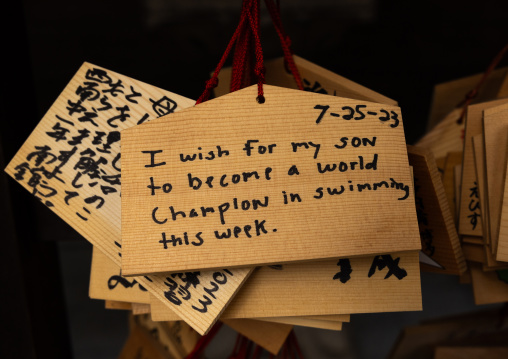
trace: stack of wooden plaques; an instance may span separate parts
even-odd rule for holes
[[[268,84],[264,87],[266,103],[256,103],[257,87],[248,87],[193,107],[194,101],[85,62],[7,167],[5,171],[94,245],[89,297],[106,301],[106,307],[127,309],[140,316],[149,313],[154,322],[184,321],[200,335],[206,334],[219,319],[274,354],[278,352],[294,325],[337,330],[355,313],[421,310],[419,263],[421,245],[415,205],[412,177],[400,111],[393,100],[297,57],[296,61],[308,91],[296,91],[293,78],[286,73],[281,58],[266,64]],[[428,154],[409,148],[409,156],[420,190],[437,194],[429,206],[444,207],[434,166]],[[444,271],[462,271],[446,210],[442,208],[434,228],[439,233],[443,250]]]
[[[420,150],[430,152],[436,158],[448,203],[454,218],[454,222],[460,237],[460,245],[465,258],[468,263],[468,271],[460,276],[461,282],[472,283],[476,304],[498,303],[508,301],[508,211],[508,200],[503,200],[508,194],[506,177],[508,120],[508,69],[504,68],[495,71],[489,76],[473,102],[466,109],[462,105],[466,96],[476,85],[481,78],[481,74],[441,84],[435,87],[433,106],[431,111],[430,130],[416,145]],[[417,198],[420,225],[428,211],[426,207],[419,207]]]

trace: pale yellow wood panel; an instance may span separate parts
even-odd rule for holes
[[[466,115],[466,124],[464,138],[464,151],[462,169],[462,178],[460,202],[459,225],[459,233],[465,235],[482,236],[481,215],[479,210],[474,211],[469,208],[476,208],[471,206],[471,201],[476,199],[471,197],[478,185],[475,170],[472,137],[483,132],[482,122],[484,110],[504,104],[508,102],[508,100],[497,100],[469,106]]]
[[[442,83],[435,86],[433,96],[428,125],[428,129],[434,128],[446,115],[464,101],[467,94],[477,86],[484,74],[482,73]],[[473,104],[490,100],[496,98],[507,97],[500,90],[508,72],[508,68],[500,68],[491,73],[473,101]]]
[[[417,252],[393,253],[390,257],[395,260],[400,257],[399,266],[408,274],[399,280],[394,274],[384,279],[389,272],[387,268],[376,270],[369,276],[375,257],[354,257],[350,259],[351,272],[350,279],[343,284],[339,278],[333,279],[338,273],[346,270],[347,266],[339,267],[337,260],[324,262],[289,265],[284,265],[282,270],[275,270],[264,266],[254,273],[223,314],[224,318],[247,318],[304,315],[320,315],[350,313],[361,313],[420,310],[421,306],[420,280],[418,256]],[[313,286],[319,287],[320,296],[316,296],[314,291],[309,289]],[[375,297],[365,293],[376,293]],[[298,292],[298,296],[289,294]],[[305,303],[313,303],[312,307]],[[258,305],[263,302],[263,306]]]
[[[149,314],[150,312],[150,304],[140,303],[132,303],[132,314],[135,315]]]
[[[399,260],[398,265],[407,275],[399,280],[394,274],[385,279],[390,272],[389,268],[379,269],[373,265],[375,257],[356,257],[350,259],[350,279],[342,283],[339,278],[347,279],[347,261],[338,266],[338,260],[321,262],[284,265],[279,269],[263,267],[255,271],[233,300],[226,311],[222,314],[222,318],[249,318],[329,315],[342,314],[421,310],[420,274],[418,256],[418,252],[392,253],[391,258],[395,261]],[[162,321],[170,320],[171,312],[159,301],[151,302],[151,312],[153,320]],[[315,296],[310,288],[315,287],[320,289],[320,296]],[[365,294],[376,292],[375,296]],[[310,302],[315,304],[311,306],[306,305]],[[291,294],[299,293],[298,297]],[[372,276],[368,276],[372,269]],[[337,275],[343,272],[343,276]]]
[[[121,239],[120,202],[120,136],[119,131],[193,105],[194,101],[91,64],[85,63],[73,78],[7,167],[6,171],[114,262],[120,272]],[[213,304],[214,309],[197,316],[191,302],[177,307],[165,299],[166,306],[177,308],[182,318],[198,326],[201,333],[205,333],[216,320],[216,313],[220,313],[231,297],[249,274],[248,270],[235,272],[235,279],[222,286],[216,294],[220,299]],[[137,282],[164,299],[167,286],[157,279],[138,277],[128,279]],[[189,288],[196,301],[204,295],[203,287]],[[211,283],[214,272],[201,272],[201,283]],[[187,285],[179,278],[173,278],[177,285]]]
[[[143,119],[147,121],[163,114],[173,112],[192,105],[192,100],[121,75],[92,64],[84,63],[6,168],[5,171],[116,263],[120,264],[119,250],[120,240],[120,182],[119,131],[134,125]],[[161,100],[161,105],[153,106]]]
[[[244,336],[251,340],[271,353],[276,355],[280,350],[294,326],[280,323],[274,323],[248,319],[223,319],[222,321],[227,325]]]
[[[148,291],[133,278],[125,278],[120,275],[120,267],[101,251],[94,247],[93,251],[90,280],[89,294],[90,298],[125,302],[144,303],[150,304],[150,295]]]
[[[461,180],[462,170],[462,164],[455,166],[454,170],[455,196],[455,205],[456,213],[455,211],[456,226],[458,226],[458,221],[460,205]]]
[[[473,154],[475,170],[475,174],[477,179],[477,192],[479,197],[482,227],[482,237],[485,245],[490,247],[491,243],[490,236],[490,228],[488,224],[489,212],[486,190],[487,185],[485,175],[485,160],[484,151],[483,134],[479,134],[472,137],[473,146]]]
[[[393,105],[397,105],[397,102],[372,90],[343,77],[300,57],[295,55],[294,60],[300,74],[304,86],[304,90],[314,92],[342,97],[350,98]],[[281,57],[272,60],[266,61],[265,66],[266,72],[265,76],[267,84],[282,87],[297,89],[297,86],[292,74],[287,72],[284,63],[284,59]],[[219,76],[219,83],[217,87],[214,91],[216,97],[224,95],[230,92],[231,71],[231,67],[221,69]]]
[[[444,171],[443,176],[443,184],[448,203],[455,222],[456,214],[456,209],[455,186],[455,166],[462,164],[462,152],[454,151],[456,152],[449,152],[446,158]]]
[[[266,103],[258,104],[255,100],[258,90],[253,86],[215,99],[175,114],[165,122],[151,123],[122,131],[122,163],[123,175],[122,212],[123,229],[122,274],[129,275],[174,271],[269,264],[416,249],[419,245],[416,217],[412,200],[405,142],[401,123],[394,119],[390,124],[376,117],[383,111],[392,111],[400,119],[398,108],[294,90],[265,86]],[[181,161],[180,155],[193,153],[200,147],[206,154],[210,150],[217,151],[217,145],[231,154],[212,160]],[[365,119],[351,121],[341,118],[349,113],[346,106],[364,106]],[[172,189],[169,194],[159,191],[153,196],[148,188],[151,177],[156,183],[171,182]],[[319,153],[301,149],[294,153],[291,142],[310,141],[321,146]],[[257,171],[260,177],[235,183],[232,175]],[[141,151],[163,151],[155,161],[166,164],[150,168],[151,155]],[[329,114],[318,120],[323,111],[316,111],[315,106],[330,106],[330,113],[340,112],[340,119]],[[248,139],[259,139],[250,157],[246,155],[245,144]],[[369,138],[376,137],[376,144],[352,144],[354,138]],[[277,144],[272,153],[260,154],[262,145]],[[212,186],[202,183],[198,190],[196,177],[209,182],[208,176],[214,176]],[[285,200],[284,193],[299,193],[301,202],[296,198]],[[318,170],[327,164],[335,171],[320,174]],[[253,198],[265,205],[254,210]],[[293,166],[297,166],[300,174],[291,176]],[[218,181],[225,177],[228,187],[221,186]],[[344,141],[349,141],[350,145],[340,149],[334,145],[344,147]],[[232,234],[237,228],[240,232],[237,238]],[[338,143],[336,130],[343,136]],[[224,233],[232,237],[218,239]],[[253,229],[260,222],[264,228]]]
[[[105,302],[105,308],[108,309],[127,310],[132,310],[132,303],[126,302],[124,302],[107,300]]]
[[[499,238],[496,259],[500,261],[508,262],[508,178],[507,173],[505,173],[503,198],[502,202],[500,223],[499,232]]]
[[[338,331],[342,330],[343,323],[339,321],[331,321],[315,319],[304,317],[280,317],[278,318],[256,318],[256,320],[271,322],[276,323],[287,324],[297,326],[302,326],[321,329],[334,330]]]
[[[499,230],[504,191],[504,179],[506,175],[506,168],[508,141],[507,142],[508,124],[508,105],[503,105],[484,111],[483,126],[484,124],[484,138],[487,184],[490,235],[492,243],[492,250],[496,253],[499,239]]]
[[[428,271],[458,275],[466,271],[466,265],[453,219],[446,196],[441,176],[431,151],[426,149],[408,145],[408,152],[409,162],[413,169],[415,181],[415,196],[419,227],[422,246],[422,251],[428,255],[444,267],[444,269],[423,265],[422,268]]]
[[[484,272],[480,266],[474,263],[472,263],[470,267],[472,276],[472,280],[475,303],[478,305],[498,303],[508,302],[508,283],[503,281],[499,278],[498,273],[495,271]]]

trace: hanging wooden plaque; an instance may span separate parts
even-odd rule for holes
[[[413,146],[408,146],[409,163],[413,168],[415,187],[415,197],[420,234],[422,245],[422,251],[443,266],[442,269],[429,266],[423,266],[424,270],[457,275],[466,271],[466,265],[453,219],[440,175],[434,157],[430,151]]]
[[[224,312],[221,318],[255,318],[366,313],[422,310],[421,294],[420,271],[417,251],[378,256],[362,257],[329,261],[291,264],[260,268],[254,272]],[[159,303],[152,301],[152,316],[157,320],[167,320],[164,313],[168,309]]]
[[[195,101],[161,89],[89,63],[84,63],[9,164],[5,171],[50,209],[63,219],[110,259],[120,269],[122,247],[121,234],[120,185],[122,181],[120,170],[120,131],[132,126],[141,125],[158,117],[172,114],[193,105]],[[223,277],[212,304],[205,300],[204,286],[186,288],[191,294],[193,299],[176,305],[167,298],[166,293],[181,286],[185,288],[188,284],[178,275],[169,282],[163,278],[138,277],[128,279],[134,280],[163,301],[167,307],[178,310],[179,315],[197,330],[200,334],[204,334],[214,323],[233,295],[250,273],[249,269],[235,270],[226,283]],[[202,271],[198,276],[201,283],[213,284],[217,271],[207,272]],[[199,299],[207,303],[206,309],[200,304]]]
[[[508,105],[502,105],[497,107],[485,110],[483,122],[484,128],[485,159],[488,197],[489,219],[493,253],[497,252],[499,240],[500,225],[504,194],[504,180],[506,176],[507,151],[508,145],[507,137],[508,129]],[[503,257],[503,253],[501,253],[499,258]],[[508,256],[506,256],[506,261],[508,261]]]
[[[122,132],[122,169],[123,173],[122,200],[122,274],[127,275],[270,264],[419,249],[419,238],[411,190],[404,136],[399,108],[269,86],[265,86],[266,103],[256,103],[257,89],[253,86],[218,98],[172,115],[170,119],[128,129]]]
[[[468,106],[465,122],[466,124],[464,138],[464,148],[462,170],[461,191],[459,217],[459,234],[473,236],[482,236],[482,226],[479,199],[476,194],[478,188],[478,184],[475,172],[473,148],[472,137],[483,132],[482,124],[483,114],[484,110],[504,104],[508,102],[508,100],[497,100]]]

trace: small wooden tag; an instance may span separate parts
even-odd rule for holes
[[[141,82],[95,65],[84,63],[6,168],[6,172],[82,235],[113,262],[120,272],[121,254],[122,250],[120,220],[120,130],[193,106],[195,101]],[[164,302],[168,308],[177,309],[180,316],[203,334],[210,328],[243,281],[249,276],[250,269],[233,271],[234,278],[223,284],[215,294],[218,299],[208,298],[213,304],[204,298],[204,286],[197,290],[178,277],[172,278],[170,283],[163,278],[137,277],[128,280],[136,281]],[[180,286],[192,293],[194,300],[180,305],[175,305],[165,295]],[[199,280],[212,286],[216,272],[200,272]],[[199,302],[201,298],[207,305],[206,311]],[[202,312],[192,308],[193,305]]]
[[[462,166],[462,175],[459,218],[459,234],[474,236],[482,236],[482,231],[481,216],[479,208],[480,204],[477,194],[478,186],[475,170],[473,148],[472,137],[483,132],[482,124],[483,112],[484,110],[504,104],[508,102],[508,100],[502,99],[473,105],[468,107],[465,121],[466,123],[464,138],[464,158]]]
[[[485,74],[481,73],[439,84],[434,87],[434,90],[428,125],[428,129],[434,128],[448,113],[456,108],[459,103],[463,102],[470,91],[472,91]],[[474,99],[473,104],[491,100],[497,98],[507,97],[501,91],[503,81],[507,78],[508,68],[506,67],[495,70],[490,74]]]
[[[504,183],[506,175],[507,150],[508,146],[507,136],[508,132],[508,105],[503,105],[484,111],[484,128],[485,148],[486,172],[488,189],[488,202],[490,229],[492,244],[492,249],[495,254],[498,250],[500,233],[501,212],[503,204],[504,192]],[[498,259],[503,258],[503,249]],[[504,261],[508,261],[508,256],[507,254]]]
[[[421,310],[421,289],[418,251],[413,251],[373,257],[353,257],[349,259],[262,267],[254,272],[222,315],[224,319],[237,318],[254,318],[365,313]],[[155,320],[168,320],[167,314],[168,310],[159,302],[152,301],[152,315]],[[315,304],[311,306],[306,305],[310,302]],[[291,295],[297,291],[298,296]],[[376,293],[375,297],[368,293]]]
[[[419,239],[410,182],[404,136],[398,108],[294,90],[265,86],[266,103],[256,103],[257,89],[253,86],[218,98],[172,115],[170,119],[128,129],[122,132],[122,240],[123,244],[122,273],[126,275],[282,263],[287,262],[381,253],[419,248]]]
[[[244,336],[251,340],[271,353],[276,355],[280,350],[294,326],[280,323],[274,323],[256,320],[244,319],[228,319],[222,321],[227,325]]]
[[[482,222],[482,235],[483,241],[486,246],[490,246],[490,229],[488,223],[489,214],[486,190],[485,168],[483,134],[479,134],[472,137],[473,148],[473,154],[476,178],[477,180],[477,194],[479,199],[480,207],[479,209],[481,214],[480,218]]]
[[[456,193],[455,186],[455,166],[462,164],[462,152],[449,152],[446,158],[444,169],[443,178],[443,184],[446,195],[450,209],[454,219],[454,224],[456,221],[457,203],[458,199],[455,194]]]
[[[460,243],[446,196],[442,180],[433,155],[429,150],[412,146],[408,146],[409,163],[413,168],[415,183],[415,194],[417,214],[422,244],[422,251],[443,266],[443,269],[427,266],[421,267],[429,271],[451,274],[460,274],[466,271],[466,263],[460,247]]]
[[[114,263],[111,259],[94,246],[93,253],[90,280],[89,294],[90,298],[95,299],[107,300],[124,302],[145,303],[150,304],[150,295],[146,288],[145,288],[133,278],[126,278],[120,275],[120,267]]]

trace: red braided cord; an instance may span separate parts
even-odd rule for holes
[[[242,14],[238,25],[227,47],[212,76],[206,83],[205,89],[201,96],[200,96],[196,102],[196,105],[208,100],[212,90],[217,86],[218,82],[218,75],[231,51],[232,48],[239,36],[243,25],[246,20],[245,14]],[[245,0],[250,1],[252,0]]]
[[[290,37],[286,35],[283,27],[281,18],[280,13],[280,4],[276,4],[271,0],[264,0],[267,7],[273,22],[276,31],[279,37],[281,45],[284,55],[285,63],[290,70],[297,84],[297,87],[301,90],[303,90],[303,84],[297,67],[294,61],[293,54],[291,50],[291,42]]]
[[[232,74],[231,75],[230,92],[233,92],[245,87],[245,83],[250,84],[250,71],[251,41],[251,37],[252,33],[250,28],[245,22],[242,27],[240,35],[236,44],[233,56]],[[242,15],[247,11],[251,11],[252,1],[248,1],[244,0],[242,4]]]
[[[494,58],[486,70],[478,83],[474,89],[469,92],[466,96],[465,100],[458,107],[462,105],[463,107],[461,114],[456,123],[461,124],[463,121],[467,107],[468,107],[476,96],[477,96],[480,89],[486,80],[497,66],[504,56],[508,50],[508,43]]]
[[[247,14],[252,31],[254,39],[254,47],[255,51],[256,63],[254,69],[256,75],[258,80],[258,102],[263,104],[264,100],[263,84],[265,83],[265,72],[262,48],[259,33],[259,6],[260,8],[259,0],[250,0],[253,1],[252,11]]]

